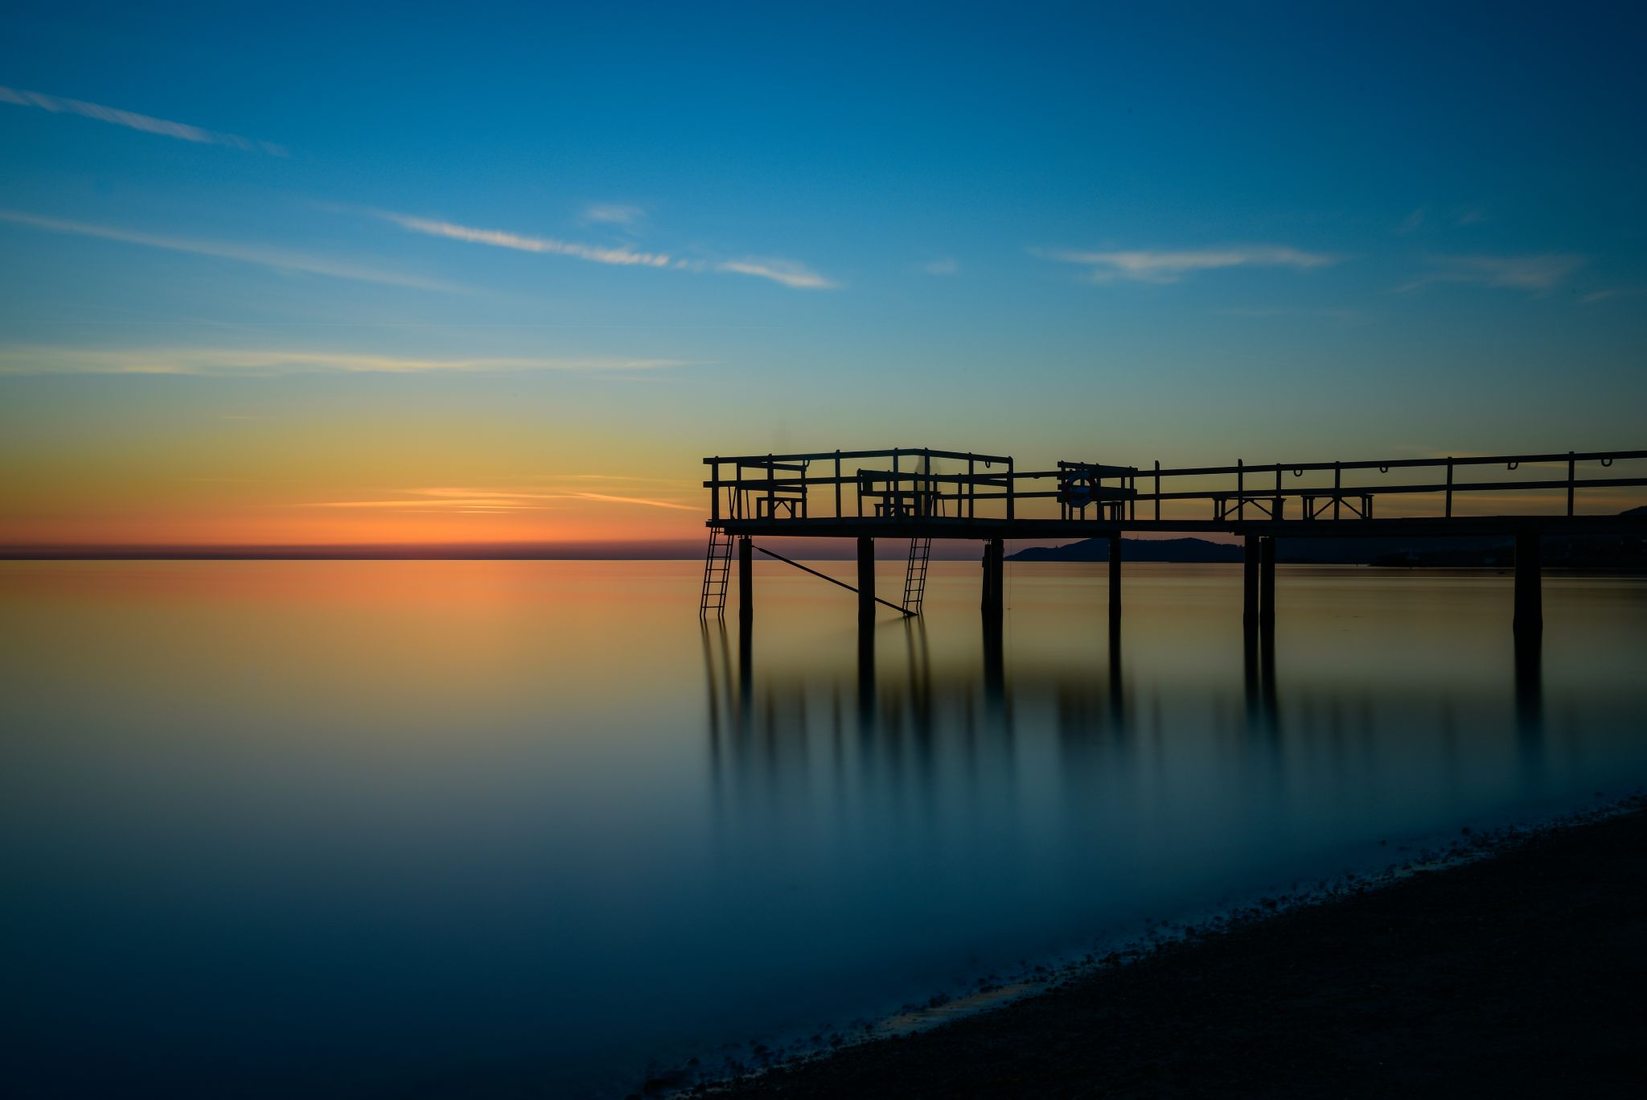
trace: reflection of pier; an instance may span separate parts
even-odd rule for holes
[[[857,585],[823,577],[857,593],[860,627],[870,629],[879,604],[912,616],[920,611],[931,539],[967,539],[982,543],[981,608],[987,625],[1003,616],[1005,539],[1109,539],[1109,622],[1116,635],[1121,621],[1121,540],[1124,533],[1212,533],[1241,538],[1244,547],[1243,624],[1254,667],[1262,670],[1275,626],[1275,542],[1276,538],[1514,536],[1515,546],[1514,629],[1528,645],[1542,634],[1541,541],[1546,535],[1647,535],[1647,512],[1603,514],[1579,511],[1580,493],[1647,486],[1640,465],[1647,451],[1588,452],[1175,468],[1118,466],[1060,460],[1053,469],[1023,471],[1007,456],[919,448],[708,458],[711,532],[700,611],[720,618],[728,598],[736,548],[740,620],[750,622],[754,609],[753,551],[817,573],[753,542],[754,537],[848,538],[856,541]],[[902,601],[896,604],[875,595],[875,541],[888,538],[911,540]],[[1515,511],[1494,515],[1465,514],[1462,506],[1507,499]],[[1638,465],[1632,477],[1606,473],[1620,460]],[[1528,511],[1527,499],[1543,494],[1548,509]]]
[[[1050,775],[1060,796],[1076,802],[1111,796],[1132,777],[1146,784],[1167,758],[1201,776],[1211,767],[1240,769],[1250,782],[1286,784],[1297,770],[1324,766],[1350,791],[1372,753],[1432,746],[1447,782],[1461,782],[1449,759],[1463,730],[1503,746],[1512,728],[1515,758],[1530,789],[1545,781],[1544,708],[1536,645],[1505,664],[1500,679],[1454,694],[1441,681],[1422,692],[1388,691],[1335,677],[1298,683],[1263,653],[1220,683],[1192,677],[1188,691],[1146,670],[1141,686],[1119,653],[1067,653],[1063,662],[1005,665],[989,644],[974,649],[967,660],[934,661],[918,620],[881,624],[875,647],[814,661],[798,654],[763,658],[762,647],[712,621],[704,626],[708,748],[715,805],[748,821],[831,821],[817,812],[824,804],[854,819],[868,798],[885,814],[940,815],[989,804],[1046,795]]]

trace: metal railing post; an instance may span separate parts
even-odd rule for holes
[[[1571,518],[1574,514],[1575,490],[1575,465],[1574,452],[1569,451],[1567,466],[1567,516]]]
[[[835,510],[836,518],[844,518],[842,514],[842,484],[841,479],[842,473],[840,452],[838,448],[834,455],[835,497]]]
[[[1244,520],[1245,499],[1244,490],[1244,461],[1238,458],[1237,463],[1237,520]]]
[[[1154,474],[1155,496],[1154,505],[1155,519],[1158,523],[1161,518],[1161,473],[1160,475],[1161,465],[1159,460],[1154,460]]]
[[[1449,455],[1446,466],[1445,518],[1451,518],[1453,509],[1454,459]]]
[[[968,458],[968,482],[967,491],[968,497],[967,504],[968,520],[975,519],[975,503],[976,491],[975,458],[970,452]]]

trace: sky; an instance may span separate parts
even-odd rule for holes
[[[702,455],[915,446],[1127,464],[1302,461],[1642,446],[1647,400],[1646,16],[1638,5],[1259,4],[681,5],[39,4],[12,2],[0,48],[0,545],[303,544],[672,539],[702,536]]]

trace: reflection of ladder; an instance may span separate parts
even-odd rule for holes
[[[723,618],[729,584],[733,538],[719,528],[712,528],[706,553],[702,592],[700,603],[700,618],[707,618],[712,610],[717,618]]]
[[[928,538],[911,538],[902,604],[902,608],[907,615],[921,615],[932,540]]]

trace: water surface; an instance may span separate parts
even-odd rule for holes
[[[1275,661],[1254,676],[1242,660],[1239,567],[1129,566],[1120,647],[1109,644],[1102,565],[1009,565],[1006,629],[998,649],[980,631],[977,565],[934,562],[924,623],[885,617],[861,652],[851,596],[816,579],[762,561],[753,636],[696,622],[700,565],[689,562],[110,562],[0,564],[0,871],[9,885],[0,920],[8,1081],[29,1092],[623,1095],[653,1068],[843,1031],[927,999],[1218,906],[1400,859],[1400,851],[1472,828],[1549,817],[1647,783],[1646,687],[1647,581],[1549,576],[1542,667],[1518,678],[1511,645],[1511,579],[1506,574],[1281,567]],[[901,566],[886,562],[880,585],[897,593]]]

